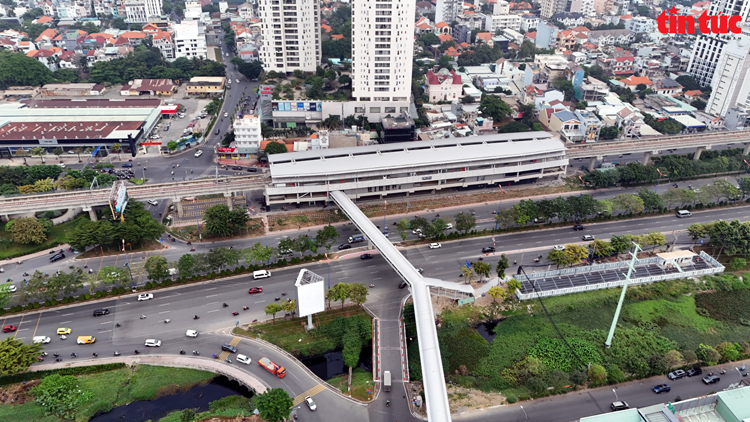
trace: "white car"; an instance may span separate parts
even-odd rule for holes
[[[415,235],[421,234],[422,232],[423,231],[419,228],[412,230],[412,233]]]
[[[147,203],[153,206],[157,206],[158,204],[159,203],[155,200],[148,200]]]
[[[194,338],[198,336],[198,331],[196,330],[187,330],[186,332],[186,336],[188,337],[192,337]]]
[[[62,163],[61,165],[60,163],[60,167],[64,169],[65,167],[66,169],[66,164]]]
[[[244,355],[240,354],[239,353],[236,357],[237,362],[238,362],[249,365],[252,361],[250,358]]]
[[[33,336],[32,342],[35,344],[40,343],[45,344],[50,343],[51,340],[50,337],[44,336],[35,336],[34,338]]]
[[[439,243],[430,243],[429,246],[430,249],[436,249],[441,248],[441,244]]]
[[[7,291],[13,293],[17,291],[17,287],[14,285],[7,285],[5,288]]]
[[[145,293],[147,294],[140,294],[139,293],[137,301],[142,301],[149,300],[154,298],[154,295],[150,293]]]
[[[228,117],[228,112],[225,112],[224,115],[224,117]]]
[[[161,136],[159,135],[155,135],[157,134],[150,136],[150,139],[161,139]]]
[[[156,339],[147,339],[144,345],[148,347],[160,347],[161,345],[161,341]]]
[[[194,155],[196,158],[200,157],[203,153],[203,151],[202,150],[198,150]]]
[[[553,246],[553,249],[556,250],[561,251],[565,249],[565,246],[563,245],[557,245]]]
[[[317,408],[316,404],[315,403],[310,396],[306,396],[305,399],[304,399],[308,407],[311,411],[315,411]]]
[[[453,229],[453,227],[452,223],[447,223],[445,227],[445,229]]]

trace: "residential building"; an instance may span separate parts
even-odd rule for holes
[[[389,117],[383,118],[381,123],[382,129],[380,136],[381,141],[385,144],[403,142],[410,142],[416,140],[416,129],[415,122],[410,118],[401,116],[393,118]]]
[[[553,113],[549,121],[549,128],[561,134],[564,139],[568,142],[579,142],[584,140],[584,133],[582,130],[582,123],[576,114],[566,110]]]
[[[532,14],[525,14],[521,16],[520,29],[527,33],[532,31],[536,31],[538,25],[540,21],[538,17]]]
[[[235,152],[242,156],[246,156],[250,154],[257,154],[262,140],[261,127],[261,120],[257,115],[247,114],[234,120],[233,123],[235,139],[234,144]]]
[[[455,20],[457,23],[466,25],[470,30],[477,29],[481,30],[485,30],[486,15],[479,13],[465,13],[457,16]]]
[[[426,79],[426,85],[425,94],[429,97],[429,101],[433,103],[441,101],[458,102],[461,96],[463,84],[460,76],[454,72],[443,68],[436,73],[431,70],[427,72]]]
[[[408,0],[397,2],[377,2],[373,0],[352,3],[352,96],[358,101],[394,102],[394,106],[408,105],[411,95],[411,85],[413,54],[414,22],[411,17],[415,8],[415,0]]]
[[[595,101],[602,101],[609,93],[609,89],[606,82],[603,82],[589,76],[584,78],[579,86],[574,84],[575,97],[580,101],[594,102]]]
[[[556,13],[551,16],[551,19],[556,20],[562,23],[567,27],[571,27],[583,25],[585,22],[585,18],[583,14],[579,13],[566,13]]]
[[[645,124],[643,116],[637,109],[624,107],[616,115],[616,122],[623,136],[627,138],[637,137],[641,136],[641,127]]]
[[[319,5],[319,1],[311,0],[259,0],[258,12],[261,23],[262,42],[260,57],[266,71],[289,73],[298,70],[313,72],[321,61],[321,29]]]
[[[617,8],[615,4],[615,0],[593,0],[593,8],[596,15],[603,15],[608,14],[611,12],[616,12]]]
[[[712,83],[712,91],[705,109],[707,113],[720,116],[724,116],[731,108],[738,108],[744,110],[750,109],[750,62],[750,38],[743,29],[743,33],[732,37],[732,39],[726,42],[716,65]]]
[[[520,30],[521,26],[521,17],[517,15],[486,15],[485,31],[486,30],[494,34],[499,30],[510,29],[516,31]]]
[[[598,141],[600,131],[602,126],[601,122],[594,113],[584,110],[576,110],[574,114],[582,124],[581,129],[583,136],[582,142],[594,142]]]
[[[461,12],[461,7],[463,3],[461,0],[437,0],[435,11],[435,22],[452,22],[456,20],[457,16],[459,16]]]
[[[127,84],[125,84],[120,88],[121,95],[128,96],[151,95],[171,95],[176,92],[177,88],[170,79],[136,79]]]
[[[465,24],[459,24],[454,27],[453,32],[453,37],[454,41],[458,44],[466,43],[471,44],[471,30]]]
[[[547,19],[551,18],[553,14],[565,12],[567,8],[567,0],[542,0],[541,3],[541,13],[540,11],[541,18]]]
[[[270,181],[265,190],[266,204],[276,206],[297,203],[320,205],[328,200],[328,190],[341,190],[354,199],[382,199],[390,195],[434,194],[443,189],[478,187],[519,182],[525,180],[557,179],[564,174],[568,164],[565,154],[565,146],[556,138],[545,131],[484,135],[476,137],[429,140],[412,143],[387,144],[275,154],[269,156]]]
[[[738,35],[729,36],[718,34],[701,34],[697,35],[693,50],[691,59],[688,65],[687,72],[692,74],[698,84],[702,86],[706,86],[710,85],[714,88],[713,80],[715,73],[717,63],[719,63],[721,55],[729,41]],[[715,16],[722,14],[726,16],[739,16],[741,22],[747,22],[750,17],[750,4],[745,0],[726,0],[711,2],[709,9],[708,15]]]
[[[671,96],[675,97],[681,95],[683,87],[677,82],[670,78],[667,77],[662,79],[653,81],[652,90],[659,94]]]
[[[568,7],[568,11],[572,13],[579,13],[586,17],[592,17],[596,16],[594,9],[594,0],[570,0]]]
[[[186,94],[223,94],[226,78],[222,77],[193,77],[186,85]]]
[[[619,80],[624,86],[632,91],[637,92],[638,91],[637,86],[642,84],[648,88],[652,87],[653,83],[650,79],[646,77],[642,77],[630,76],[630,77]]]
[[[174,34],[175,58],[185,57],[190,58],[206,58],[207,54],[206,39],[203,24],[198,21],[185,21],[174,25],[175,35]]]
[[[535,39],[535,45],[541,48],[548,49],[555,45],[557,41],[559,30],[556,26],[549,24],[544,21],[542,21],[538,24]]]
[[[595,30],[589,32],[589,42],[599,46],[608,46],[616,44],[623,45],[630,45],[635,39],[631,31],[627,29],[615,29],[613,30]]]
[[[150,16],[161,16],[162,12],[162,3],[158,0],[125,0],[126,21],[130,23],[147,23]]]
[[[651,18],[640,16],[636,16],[628,20],[625,24],[625,28],[629,30],[634,33],[642,33],[647,34],[656,31],[656,21]]]
[[[253,16],[253,5],[249,3],[244,3],[238,6],[237,7],[237,12],[240,17],[246,20],[250,20]]]

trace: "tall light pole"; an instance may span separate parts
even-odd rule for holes
[[[526,412],[525,411],[523,406],[520,406],[520,408],[523,412],[525,416],[525,419],[528,420],[528,416]]]
[[[494,231],[495,230],[496,232],[498,225],[498,221],[497,216],[499,216],[501,211],[501,205],[502,197],[503,193],[505,193],[501,185],[500,187],[500,198],[498,204],[498,208],[496,218],[495,217],[496,223]]]
[[[383,227],[382,232],[385,236],[386,226],[386,222],[387,204],[387,200],[384,200],[384,208]]]
[[[665,176],[657,167],[657,172],[659,173],[660,177],[660,178],[657,178],[657,185],[655,189],[655,193],[659,194],[658,193],[658,189],[661,176],[662,177],[666,177]]]
[[[745,172],[741,181],[740,186],[740,193],[744,198],[743,188],[744,182],[746,178],[748,170],[750,170],[750,163],[743,159],[743,161],[748,167]]]

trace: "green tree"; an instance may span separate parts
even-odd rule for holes
[[[456,224],[456,230],[466,233],[472,229],[476,226],[476,220],[474,216],[469,213],[460,212],[454,216],[454,220]]]
[[[521,282],[515,279],[508,280],[507,285],[509,294],[514,294],[514,293],[522,288]]]
[[[11,86],[40,86],[51,82],[53,78],[52,73],[45,65],[36,59],[31,57],[27,57],[23,52],[14,53],[4,49],[0,51],[0,89],[6,89]]]
[[[96,281],[108,287],[125,285],[130,281],[128,269],[115,266],[108,266],[102,268],[97,272]],[[92,289],[93,291],[95,286],[92,282]]]
[[[609,140],[617,138],[619,134],[619,128],[615,126],[604,126],[600,131],[599,138],[602,140]]]
[[[480,277],[480,281],[482,281],[484,277],[488,277],[492,269],[491,265],[482,261],[476,261],[471,263],[473,271]]]
[[[345,283],[338,283],[328,290],[328,297],[329,301],[333,300],[334,301],[341,301],[342,308],[343,310],[344,303],[349,296],[350,292],[350,285]]]
[[[183,409],[183,410],[180,415],[180,422],[192,422],[195,420],[196,416],[195,412],[191,409]]]
[[[440,236],[445,231],[446,227],[446,223],[443,219],[438,217],[433,220],[427,227],[425,234],[429,237],[433,237],[435,238]]]
[[[648,211],[653,211],[660,210],[664,206],[664,202],[662,198],[656,193],[645,187],[640,189],[638,193],[638,197],[643,201],[643,208]]]
[[[512,114],[511,107],[498,96],[487,94],[483,94],[480,101],[479,110],[484,116],[492,117],[495,122],[499,122]]]
[[[368,287],[361,283],[350,283],[349,286],[349,299],[353,302],[360,306],[366,302],[369,294],[369,290]]]
[[[612,245],[608,242],[604,240],[600,239],[596,239],[590,243],[589,247],[592,252],[593,256],[598,257],[606,257],[611,256],[614,252]]]
[[[588,371],[588,376],[589,378],[595,386],[600,386],[605,384],[607,380],[607,373],[606,369],[602,366],[598,364],[591,364]]]
[[[695,351],[697,358],[702,361],[705,365],[710,366],[716,365],[721,360],[722,356],[712,347],[708,345],[701,343]]]
[[[502,254],[497,264],[496,265],[496,272],[498,276],[498,278],[503,279],[505,278],[505,272],[509,267],[509,261],[506,255]]]
[[[145,267],[149,280],[156,282],[161,282],[169,277],[169,273],[168,262],[166,258],[159,256],[151,256],[146,260]]]
[[[32,388],[31,391],[35,398],[35,402],[43,407],[47,415],[51,415],[65,419],[73,419],[76,414],[79,407],[93,399],[95,395],[91,392],[86,390],[82,390],[79,384],[79,380],[74,376],[70,375],[63,376],[59,374],[52,374],[43,378],[39,385]]]
[[[282,306],[276,303],[271,303],[267,305],[266,306],[264,310],[265,314],[274,316],[273,317],[273,322],[275,325],[275,314],[283,310]]]
[[[220,236],[229,236],[232,232],[230,213],[229,207],[224,204],[218,204],[208,208],[204,213],[203,220],[205,222],[206,230],[209,234]]]
[[[738,343],[724,342],[716,346],[716,351],[722,356],[722,361],[727,362],[736,361],[742,359],[742,347]]]
[[[280,422],[290,416],[291,409],[294,405],[293,400],[283,388],[270,388],[264,393],[257,395],[255,399],[255,403],[259,412],[260,416],[264,421],[271,422]]]
[[[615,208],[623,210],[628,213],[637,213],[643,211],[644,207],[643,200],[638,196],[630,194],[618,194],[611,200]]]
[[[461,275],[464,279],[466,284],[470,284],[475,276],[476,275],[473,268],[472,267],[468,267],[465,265],[461,265],[460,267]]]
[[[504,288],[499,286],[493,286],[486,292],[493,298],[493,302],[496,302],[496,298],[500,298],[504,300],[507,299],[508,295],[508,291]]]
[[[179,276],[183,278],[187,278],[192,277],[195,273],[195,261],[192,255],[188,253],[181,256],[177,263],[177,268]]]
[[[402,219],[398,221],[396,226],[397,230],[403,241],[407,240],[410,225],[409,221],[405,218],[402,218]]]
[[[167,147],[170,152],[174,152],[179,147],[179,143],[176,141],[170,141],[167,143]]]
[[[10,286],[9,284],[4,284],[6,285],[0,285],[0,308],[4,308],[11,302],[13,294],[10,289],[11,284]]]
[[[273,248],[262,245],[259,241],[252,246],[249,252],[249,256],[251,261],[265,262],[269,261],[273,254]]]
[[[316,238],[316,242],[320,245],[324,247],[328,251],[330,250],[331,246],[335,243],[339,236],[338,232],[336,231],[335,227],[329,224],[322,229],[317,231]]]
[[[264,153],[267,155],[283,153],[287,153],[287,149],[286,146],[282,143],[275,141],[270,141],[266,146]]]
[[[11,240],[14,242],[24,244],[34,243],[39,244],[45,242],[47,239],[47,231],[41,222],[35,218],[31,217],[23,217],[14,220],[11,229]]]
[[[26,371],[33,363],[37,361],[37,357],[42,349],[42,344],[26,344],[21,340],[10,337],[6,337],[0,344],[0,355],[3,359],[0,359],[0,375],[10,375]]]

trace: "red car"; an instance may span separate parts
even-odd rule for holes
[[[8,332],[12,332],[16,331],[17,327],[12,325],[8,325],[3,327],[3,332],[8,333]]]
[[[258,287],[252,287],[254,288],[250,288],[248,291],[249,294],[260,293],[262,293],[262,288]]]

